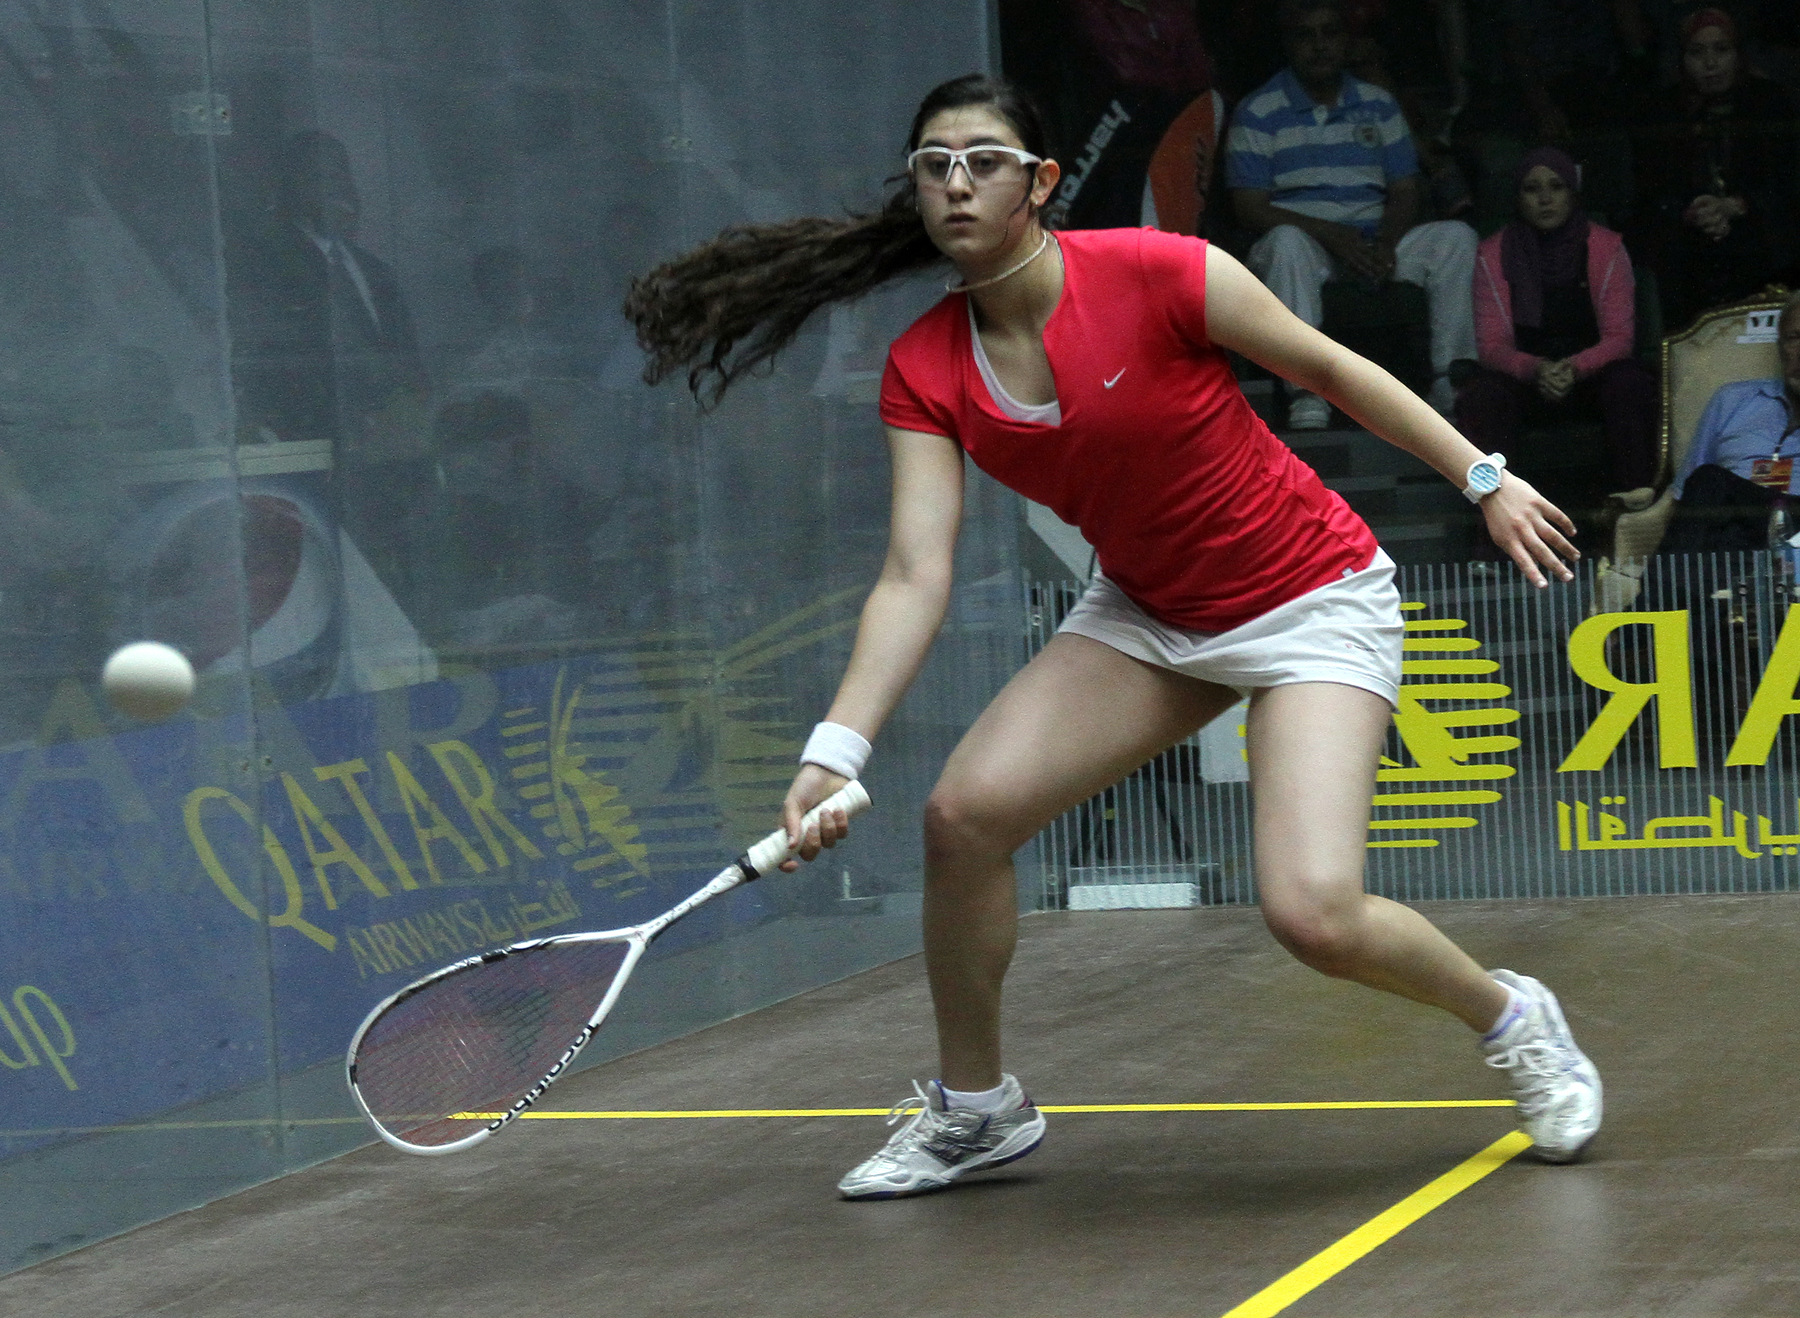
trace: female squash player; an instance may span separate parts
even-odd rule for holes
[[[916,1195],[1024,1156],[1043,1138],[1044,1119],[1000,1061],[1000,992],[1017,937],[1012,853],[1044,827],[1249,695],[1247,741],[1255,814],[1255,873],[1264,916],[1275,937],[1307,966],[1448,1011],[1476,1031],[1488,1062],[1510,1074],[1524,1128],[1546,1161],[1573,1161],[1601,1124],[1601,1080],[1570,1035],[1554,995],[1534,978],[1482,968],[1416,911],[1363,891],[1366,831],[1377,763],[1401,676],[1402,624],[1392,564],[1361,520],[1262,425],[1235,384],[1229,349],[1320,395],[1478,499],[1491,535],[1535,585],[1569,577],[1571,521],[1384,371],[1304,325],[1234,258],[1203,241],[1146,230],[1047,232],[1039,213],[1060,178],[1034,107],[1004,79],[970,74],[932,90],[912,123],[905,181],[876,215],[738,228],[638,280],[627,303],[658,379],[685,366],[696,395],[710,373],[714,396],[789,340],[813,309],[946,257],[962,280],[892,345],[880,396],[894,468],[890,548],[832,707],[809,741],[784,810],[792,834],[803,812],[860,772],[873,739],[919,670],[947,609],[966,458],[1081,529],[1103,569],[1051,642],[1001,691],[951,755],[925,809],[924,943],[940,1048],[940,1076],[895,1109],[907,1122],[838,1187],[850,1199]],[[829,816],[800,848],[808,860],[845,835],[846,820]]]

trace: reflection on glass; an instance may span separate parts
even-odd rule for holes
[[[825,325],[715,417],[641,383],[642,355],[618,309],[631,276],[721,222],[850,204],[888,172],[868,148],[940,62],[977,60],[986,10],[968,3],[934,5],[930,56],[896,39],[901,62],[871,90],[848,57],[869,32],[789,46],[756,12],[677,9],[655,24],[622,2],[467,10],[379,3],[296,20],[294,7],[254,0],[204,29],[200,10],[32,7],[0,29],[0,746],[0,1270],[16,1268],[366,1141],[342,1087],[341,1051],[367,1007],[425,969],[541,928],[620,927],[664,908],[771,825],[788,769],[844,657],[850,619],[877,567],[887,468],[872,405],[808,392],[821,370]],[[864,858],[761,885],[683,923],[640,972],[652,987],[610,1027],[612,1049],[641,1047],[915,948],[917,859],[905,802],[924,793],[907,764],[940,755],[1012,658],[1011,619],[986,617],[954,640],[905,719]],[[200,672],[195,702],[166,723],[134,726],[100,700],[96,676],[111,647],[142,638],[176,644]],[[974,494],[964,569],[973,579],[1014,580],[1011,504]],[[899,294],[858,310],[865,356],[905,324],[914,308]],[[820,95],[848,108],[830,130],[794,142],[795,106]],[[755,49],[784,51],[778,88]],[[859,937],[843,938],[819,917],[859,919]]]

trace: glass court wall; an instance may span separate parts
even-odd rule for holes
[[[820,319],[779,366],[703,417],[679,386],[648,389],[619,303],[630,275],[730,224],[872,205],[893,173],[917,97],[940,79],[988,64],[986,6],[974,0],[857,8],[787,1],[349,0],[0,0],[0,1089],[0,1268],[17,1268],[364,1142],[342,1087],[341,1050],[366,1008],[426,968],[535,932],[625,926],[667,907],[773,824],[801,739],[827,703],[885,541],[887,463],[872,402],[885,343],[937,294],[926,280]],[[829,861],[715,902],[662,939],[596,1051],[609,1056],[743,1012],[915,949],[919,878],[915,820],[928,771],[1020,657],[1016,501],[976,482],[947,633],[868,774],[878,810]],[[112,646],[147,637],[180,646],[201,672],[193,706],[161,725],[133,725],[103,704],[95,678]]]

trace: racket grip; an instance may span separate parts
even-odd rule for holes
[[[775,868],[792,855],[785,829],[778,829],[750,848],[738,862],[745,870],[746,878],[756,878]],[[859,814],[871,804],[868,793],[860,782],[853,781],[816,806],[802,818],[802,835],[826,810],[841,810],[848,816]]]

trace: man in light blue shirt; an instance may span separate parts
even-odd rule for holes
[[[1227,142],[1227,182],[1238,221],[1259,236],[1246,261],[1286,306],[1315,328],[1323,322],[1322,284],[1332,277],[1347,276],[1378,284],[1391,279],[1423,285],[1430,304],[1433,406],[1448,414],[1454,399],[1446,374],[1452,361],[1477,357],[1471,293],[1478,240],[1474,230],[1459,221],[1416,223],[1425,199],[1412,140],[1401,109],[1389,92],[1346,73],[1350,39],[1339,0],[1283,0],[1281,15],[1291,66],[1245,97],[1235,113]],[[1315,430],[1326,426],[1330,410],[1322,398],[1300,392],[1289,405],[1289,427]]]
[[[1661,552],[1674,553],[1767,549],[1769,513],[1777,498],[1800,496],[1800,292],[1789,297],[1778,323],[1781,376],[1725,384],[1714,394],[1700,420],[1692,447],[1671,485],[1676,499],[1674,518],[1662,543]]]

